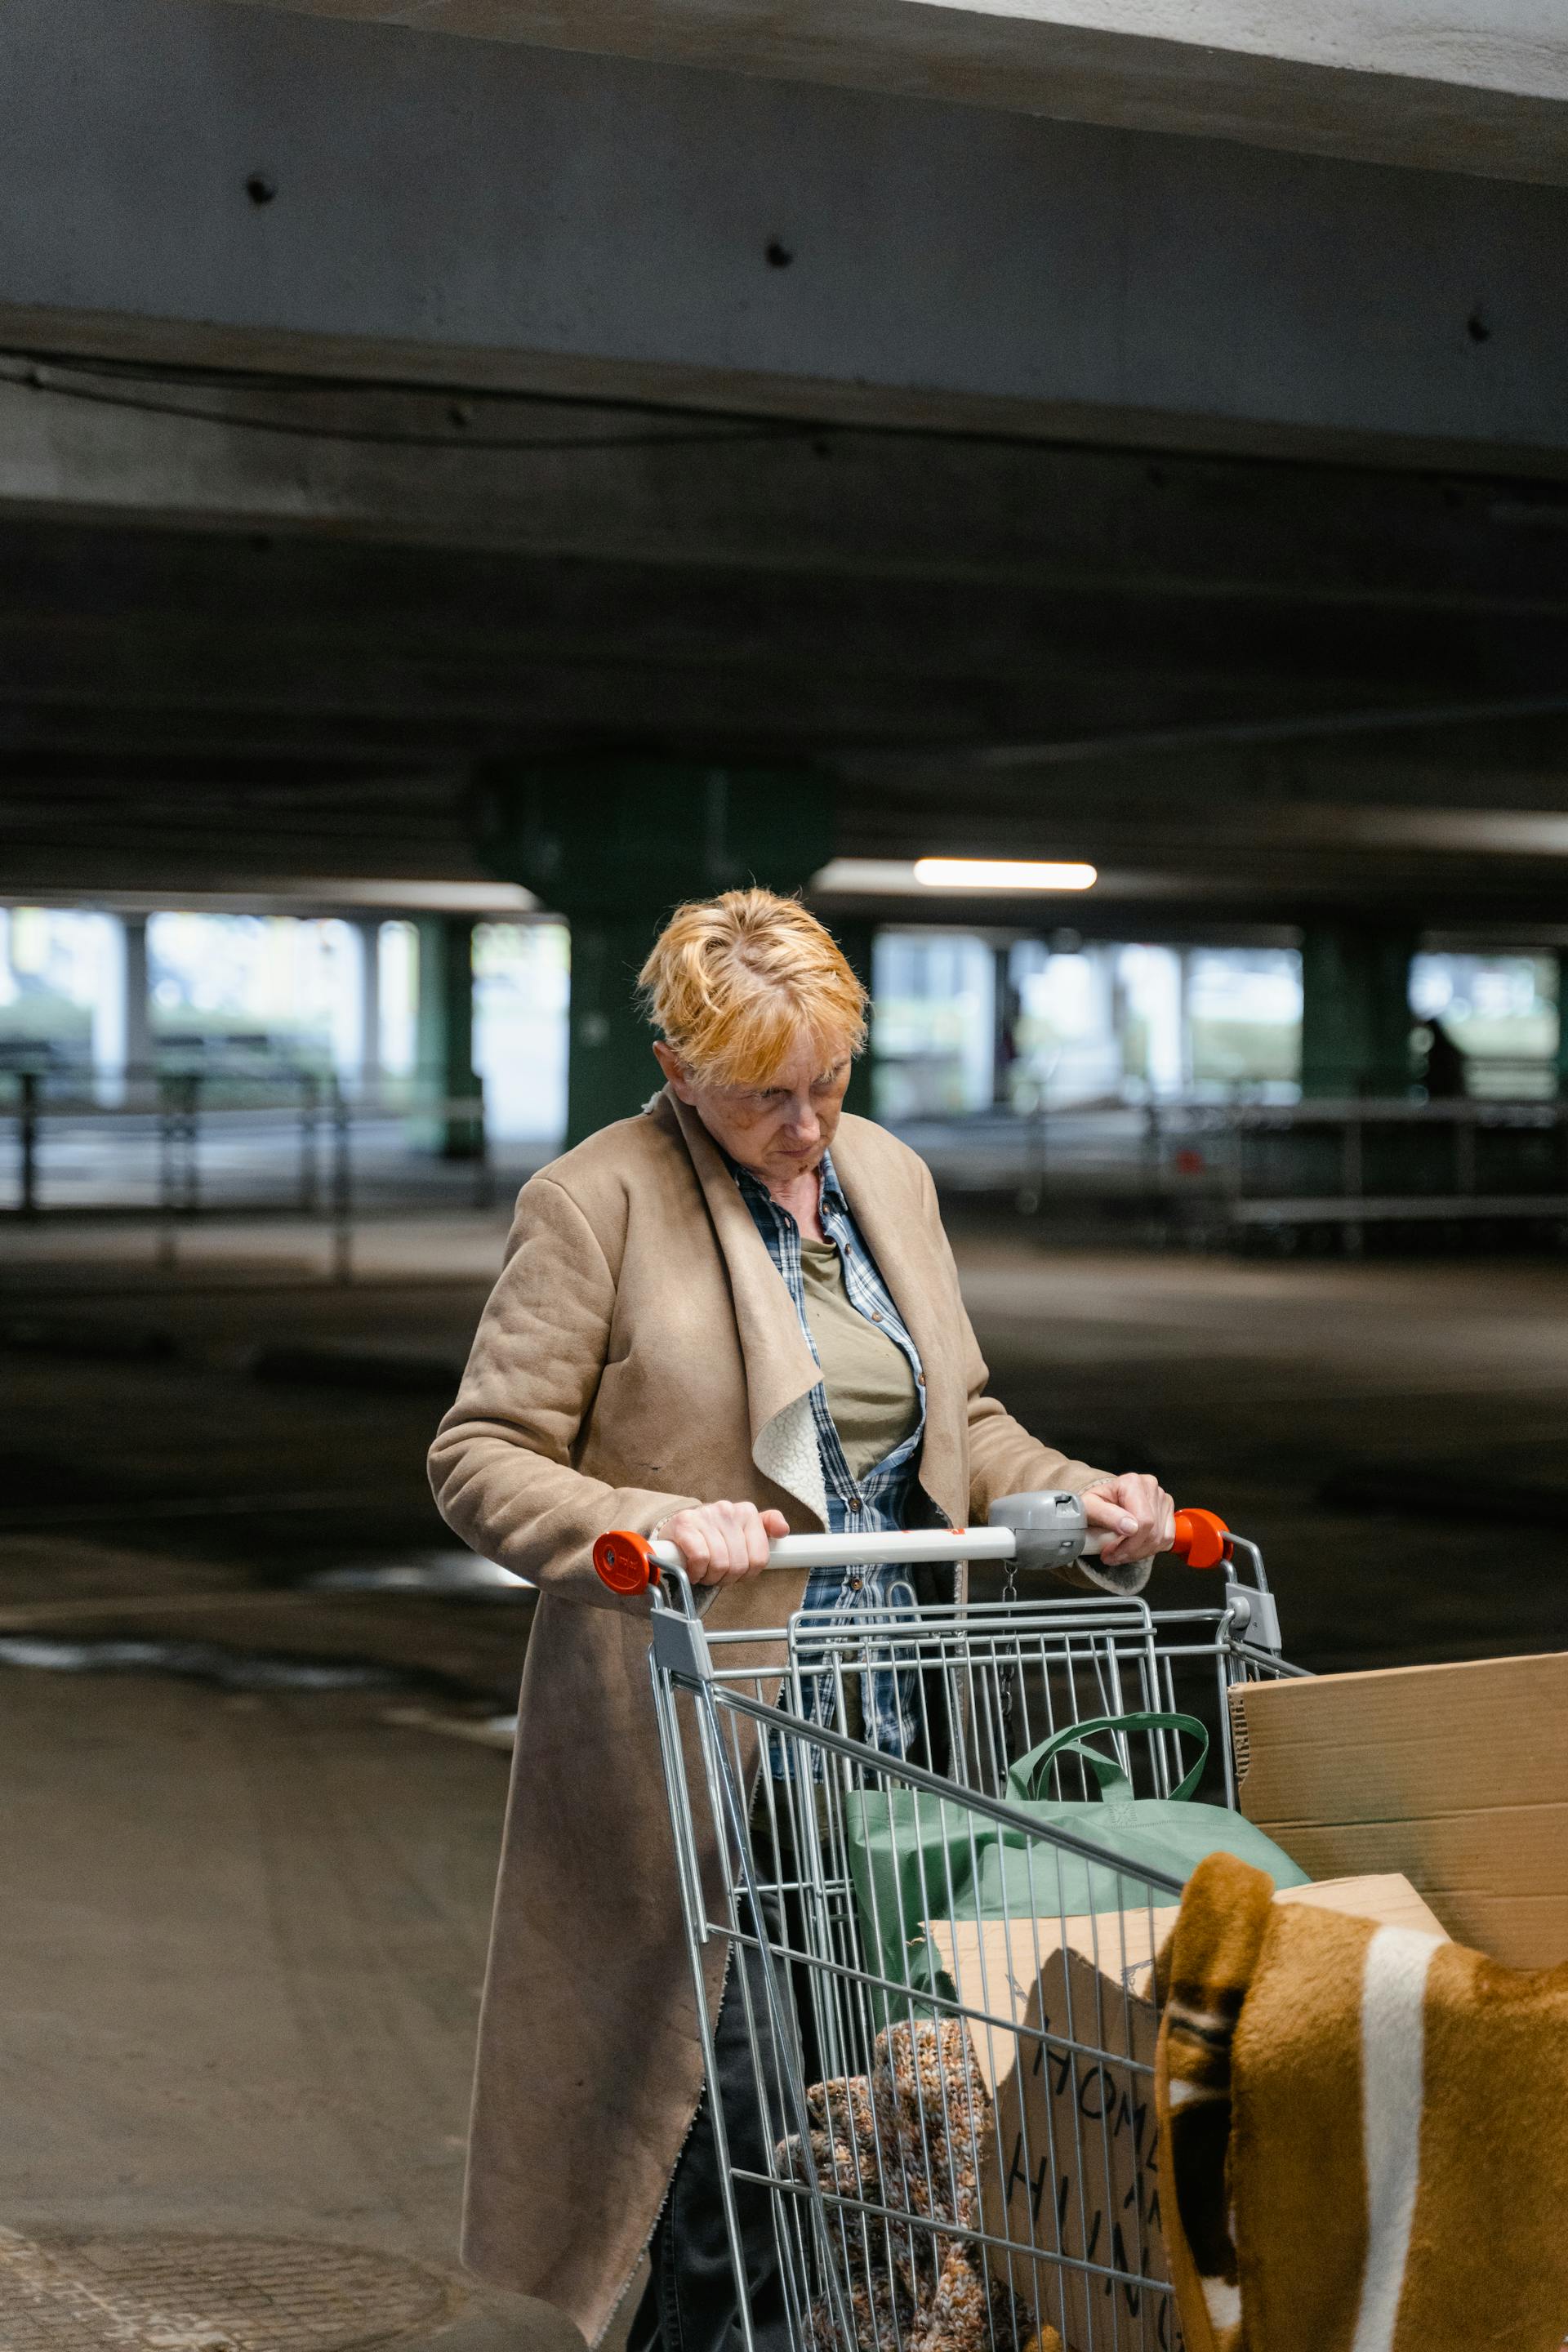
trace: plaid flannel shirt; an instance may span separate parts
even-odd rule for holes
[[[810,1397],[827,1502],[828,1528],[834,1533],[868,1533],[902,1528],[924,1435],[926,1400],[921,1359],[849,1208],[827,1154],[821,1163],[820,1217],[823,1232],[838,1252],[847,1297],[859,1312],[877,1324],[907,1357],[918,1384],[919,1419],[910,1435],[859,1479],[853,1477],[828,1407],[825,1382],[819,1381]],[[802,1606],[823,1613],[825,1624],[849,1624],[859,1612],[914,1612],[917,1599],[907,1569],[889,1566],[869,1569],[820,1568],[811,1572]],[[799,1226],[752,1172],[731,1162],[732,1173],[763,1241],[790,1293],[813,1357],[819,1361],[806,1311]],[[860,1677],[866,1743],[900,1758],[908,1753],[915,1738],[914,1674],[873,1666]],[[832,1713],[832,1682],[826,1675],[816,1682],[805,1710],[807,1719],[828,1720]]]

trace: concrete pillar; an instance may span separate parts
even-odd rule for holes
[[[1074,956],[1077,969],[1087,974],[1090,1024],[1081,1034],[1067,1041],[1058,1058],[1051,1091],[1054,1099],[1068,1100],[1119,1091],[1127,1074],[1129,1018],[1132,999],[1124,966],[1128,951],[1110,943],[1089,942],[1074,949],[1053,947],[1052,952]]]
[[[362,926],[352,918],[339,918],[327,926],[333,985],[331,1011],[331,1049],[334,1074],[340,1085],[353,1086],[359,1080],[363,1057],[366,947]]]
[[[1180,952],[1165,947],[1148,947],[1140,950],[1137,1009],[1143,1020],[1145,1034],[1145,1076],[1151,1093],[1162,1097],[1175,1097],[1183,1091],[1184,1081],[1184,977]]]
[[[1417,938],[1413,930],[1368,925],[1308,925],[1302,938],[1301,1089],[1303,1096],[1324,1097],[1405,1096],[1412,1082],[1408,974]]]
[[[1016,1055],[1016,1031],[1019,1010],[1019,994],[1012,978],[1013,950],[1012,945],[994,946],[993,1022],[993,1107],[1005,1109],[1011,1107],[1011,1073]]]
[[[363,1093],[373,1097],[378,1090],[382,1069],[381,1039],[380,951],[382,918],[378,915],[352,918],[349,927],[357,942],[357,1028],[353,1068]]]
[[[99,919],[107,932],[100,982],[91,1013],[91,1054],[95,1089],[100,1100],[109,1103],[124,1100],[128,1076],[146,1077],[153,1057],[147,957],[147,918],[104,914]]]
[[[472,922],[459,918],[433,914],[418,920],[417,1077],[420,1094],[428,1103],[445,1105],[430,1123],[429,1140],[445,1159],[468,1160],[482,1157],[484,1143],[480,1086],[473,1066],[473,1024]],[[475,1102],[471,1116],[454,1107],[468,1100]]]
[[[571,923],[571,999],[568,1033],[567,1145],[637,1109],[661,1082],[636,997],[636,976],[659,928],[678,901],[756,882],[784,892],[804,887],[832,854],[830,783],[812,772],[739,770],[662,761],[595,759],[487,766],[478,776],[479,850],[492,872],[522,884]]]
[[[124,1064],[129,1072],[150,1074],[156,1057],[153,1027],[148,946],[148,917],[135,915],[123,919],[124,1020]]]
[[[90,1050],[94,1091],[99,1101],[109,1105],[123,1100],[126,1055],[126,971],[125,928],[122,919],[110,913],[98,916],[102,942],[98,981],[90,1013]]]

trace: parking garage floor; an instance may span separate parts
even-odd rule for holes
[[[505,1220],[468,1214],[369,1233],[353,1286],[322,1281],[320,1245],[306,1230],[206,1231],[171,1278],[130,1229],[53,1230],[8,1253],[0,1284],[0,1855],[8,2128],[0,2137],[0,2338],[15,2352],[139,2344],[170,2352],[326,2352],[385,2341],[452,2352],[518,2352],[576,2340],[558,2317],[465,2284],[453,2263],[468,2070],[507,1765],[500,1738],[527,1627],[527,1598],[468,1581],[424,1490],[423,1449],[460,1362]],[[1324,1669],[1562,1645],[1568,1638],[1568,1496],[1560,1441],[1568,1393],[1568,1267],[1552,1262],[1257,1263],[1054,1250],[1016,1227],[958,1234],[959,1261],[998,1390],[1041,1433],[1114,1466],[1156,1466],[1181,1499],[1210,1504],[1265,1546],[1291,1655]],[[1192,1580],[1172,1565],[1157,1572],[1155,1601],[1190,1597]]]

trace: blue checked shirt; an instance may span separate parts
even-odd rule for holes
[[[810,1395],[826,1492],[829,1531],[859,1534],[903,1528],[924,1435],[926,1398],[920,1356],[851,1213],[828,1155],[821,1162],[820,1219],[825,1234],[838,1251],[848,1300],[905,1352],[915,1376],[920,1406],[917,1426],[900,1444],[858,1481],[851,1473],[820,1381]],[[823,1613],[824,1626],[850,1625],[860,1612],[914,1612],[917,1599],[906,1569],[889,1566],[869,1569],[818,1568],[809,1576],[803,1608]],[[814,1359],[819,1361],[806,1311],[799,1226],[750,1171],[731,1162],[731,1171],[763,1242],[790,1293]],[[866,1743],[901,1758],[915,1741],[914,1674],[875,1665],[860,1678]],[[830,1720],[833,1697],[831,1677],[824,1675],[815,1681],[805,1711],[808,1719]]]

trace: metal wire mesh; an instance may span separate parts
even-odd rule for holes
[[[1154,1615],[1142,1603],[1095,1598],[837,1619],[802,1612],[779,1635],[786,1664],[763,1664],[754,1635],[698,1640],[691,1671],[656,1660],[654,1684],[709,2064],[719,2009],[701,1960],[715,1937],[729,1947],[728,1983],[744,2015],[750,2097],[763,2129],[723,2162],[746,2344],[777,2336],[751,2308],[757,2291],[756,2200],[764,2200],[790,2343],[811,2352],[1143,2352],[1178,2340],[1159,2223],[1152,2075],[1159,2009],[1152,1961],[1180,1895],[1178,1879],[1109,1862],[1090,1833],[1020,1813],[1008,1770],[1050,1737],[1110,1716],[1183,1713],[1211,1737],[1205,1795],[1235,1802],[1226,1693],[1236,1681],[1295,1671],[1237,1640],[1226,1610]],[[1141,1796],[1169,1797],[1203,1749],[1195,1731],[1164,1726],[1100,1733],[1093,1745]],[[906,1752],[893,1757],[860,1738],[872,1675],[902,1677]],[[1068,1747],[1038,1773],[1038,1797],[1092,1806],[1100,1776],[1086,1752]]]

